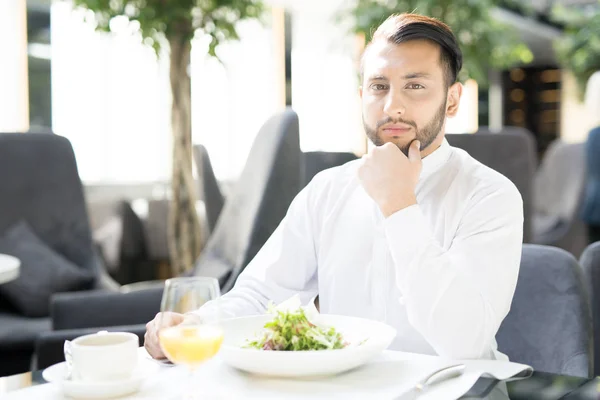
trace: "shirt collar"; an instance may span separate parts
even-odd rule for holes
[[[452,148],[444,137],[442,144],[434,151],[429,155],[422,159],[422,169],[420,177],[420,182],[426,179],[442,167],[446,162],[449,158],[452,152]]]

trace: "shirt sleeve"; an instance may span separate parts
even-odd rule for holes
[[[234,287],[219,300],[219,312],[223,318],[244,316],[263,313],[271,300],[277,304],[297,294],[304,305],[317,295],[318,288],[317,277],[317,263],[314,239],[316,235],[316,225],[313,221],[317,207],[315,207],[313,193],[314,180],[298,194],[291,204],[283,220],[255,257],[240,275]],[[210,302],[195,312],[200,316],[216,311],[216,302]]]
[[[384,223],[386,240],[392,258],[396,276],[394,301],[403,301],[406,307],[409,321],[428,341],[440,356],[461,359],[486,357],[502,321],[509,311],[517,281],[521,255],[523,228],[523,206],[520,194],[512,184],[507,184],[500,188],[487,188],[475,194],[464,211],[455,236],[449,248],[443,249],[433,236],[427,222],[417,204],[399,211],[387,218]]]

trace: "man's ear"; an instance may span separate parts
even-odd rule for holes
[[[446,115],[449,117],[453,117],[457,114],[460,101],[462,94],[463,87],[460,82],[456,82],[449,88],[448,93]]]
[[[363,92],[363,88],[362,86],[363,85],[359,86],[359,96],[362,100]]]

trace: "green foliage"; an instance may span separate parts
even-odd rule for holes
[[[110,31],[110,21],[116,17],[125,17],[132,23],[137,25],[145,43],[151,45],[158,54],[164,40],[174,40],[190,41],[198,29],[205,34],[210,35],[209,54],[216,57],[216,47],[225,41],[239,38],[234,24],[241,20],[261,17],[263,6],[260,0],[72,0],[76,6],[86,8],[94,12],[99,30]]]
[[[553,19],[565,25],[564,36],[555,42],[555,47],[560,64],[565,68],[571,71],[576,79],[581,99],[585,93],[585,88],[588,80],[592,74],[600,69],[600,7],[596,7],[589,9],[566,8],[561,6],[558,6],[553,9]]]
[[[344,12],[344,16],[349,16],[354,20],[353,32],[364,34],[366,43],[370,41],[371,37],[375,30],[390,14],[397,13],[412,12],[437,18],[449,25],[456,36],[462,51],[464,59],[463,68],[459,77],[461,81],[471,78],[476,80],[481,85],[487,85],[489,67],[505,69],[518,64],[530,63],[533,59],[533,55],[527,46],[518,39],[515,32],[492,18],[489,11],[498,4],[498,0],[357,0],[354,7]]]

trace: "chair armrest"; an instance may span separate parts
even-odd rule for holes
[[[103,291],[93,291],[62,293],[52,296],[50,312],[53,330],[76,329],[112,326],[122,326],[144,324],[153,319],[160,310],[160,303],[162,298],[163,286],[126,293],[118,293]]]
[[[103,261],[95,247],[93,250],[93,254],[89,261],[88,270],[94,271],[96,276],[96,280],[93,289],[98,290],[103,290],[115,292],[118,292],[120,286],[107,272]]]
[[[128,293],[142,290],[162,288],[165,286],[165,280],[153,280],[151,281],[145,281],[137,282],[121,286],[119,291],[122,293]]]
[[[139,324],[141,325],[120,326],[81,329],[63,330],[46,332],[39,335],[35,344],[35,369],[43,369],[54,364],[65,361],[63,350],[65,340],[72,340],[80,336],[95,333],[101,330],[124,332],[130,332],[136,334],[140,341],[140,345],[144,344],[145,324]]]

